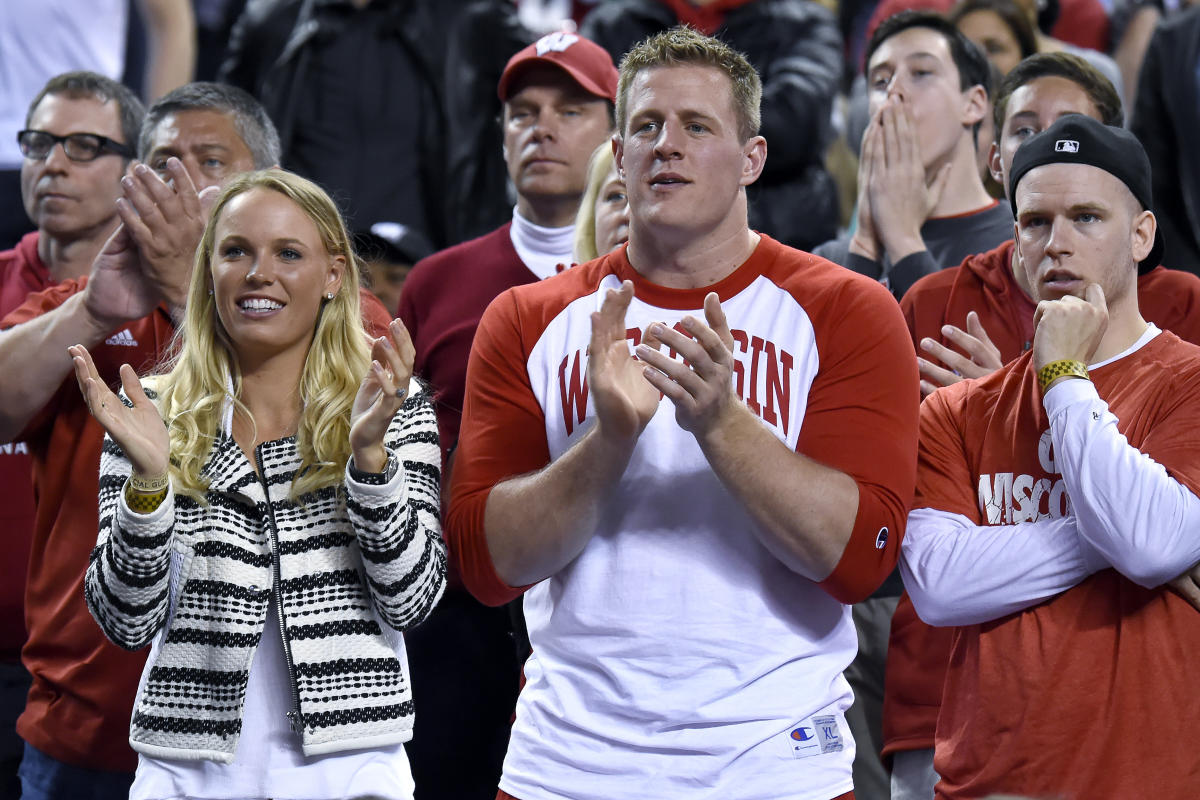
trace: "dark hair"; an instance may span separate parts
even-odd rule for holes
[[[1000,140],[1010,98],[1017,89],[1037,79],[1051,76],[1062,77],[1079,85],[1096,107],[1104,124],[1115,127],[1124,127],[1124,118],[1120,99],[1111,81],[1081,57],[1063,52],[1052,52],[1035,54],[1023,60],[1004,78],[996,92],[993,109],[996,141]]]
[[[193,82],[173,90],[152,104],[146,115],[138,141],[138,155],[143,160],[148,157],[155,129],[166,116],[178,112],[196,110],[211,110],[231,116],[237,133],[250,151],[256,169],[267,169],[280,163],[281,149],[279,137],[275,127],[262,104],[247,92],[231,85],[211,82]]]
[[[98,73],[87,71],[73,71],[56,75],[49,80],[29,105],[25,121],[26,128],[30,124],[35,110],[44,98],[51,95],[62,95],[73,99],[92,98],[104,103],[116,102],[122,134],[122,143],[131,146],[136,142],[145,114],[145,107],[135,93],[123,84]]]
[[[1037,16],[1036,21],[1038,29],[1046,35],[1050,35],[1060,16],[1061,10],[1061,4],[1059,0],[1037,0],[1036,5]]]
[[[966,15],[980,11],[992,12],[1008,27],[1019,47],[1022,60],[1038,52],[1036,37],[1029,19],[1013,0],[961,0],[948,14],[948,18],[956,27]]]
[[[976,85],[981,85],[988,94],[991,90],[989,63],[984,55],[975,44],[968,39],[946,18],[935,12],[920,10],[905,10],[885,19],[875,30],[869,41],[866,52],[865,63],[869,66],[873,53],[889,38],[907,29],[918,27],[930,29],[944,37],[960,78],[960,89],[965,91]]]

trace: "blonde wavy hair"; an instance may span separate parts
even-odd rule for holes
[[[202,501],[209,482],[204,470],[221,427],[226,400],[254,424],[252,415],[240,399],[242,379],[234,347],[216,311],[211,271],[216,223],[226,206],[235,198],[253,189],[273,190],[289,198],[314,222],[327,253],[347,260],[340,286],[332,300],[323,300],[299,385],[303,407],[296,440],[302,463],[292,484],[292,498],[340,482],[350,453],[349,434],[351,407],[370,362],[369,344],[362,325],[359,298],[359,268],[343,221],[332,199],[314,183],[279,168],[241,174],[227,184],[213,207],[196,253],[183,324],[176,335],[175,356],[164,366],[168,371],[154,381],[159,397],[159,409],[168,427],[171,457],[170,474],[177,493]]]

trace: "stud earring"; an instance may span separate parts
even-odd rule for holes
[[[326,293],[325,298],[326,300],[330,300],[334,299],[334,295],[335,296],[333,292],[328,292],[330,293]]]

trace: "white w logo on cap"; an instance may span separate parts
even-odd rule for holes
[[[562,32],[556,32],[545,35],[536,42],[536,51],[538,56],[543,56],[550,51],[563,52],[579,40],[578,36],[570,33]]]

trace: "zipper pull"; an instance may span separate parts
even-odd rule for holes
[[[289,726],[292,732],[297,735],[302,735],[303,731],[303,725],[302,718],[298,710],[294,709],[287,712],[286,716],[289,721]]]

